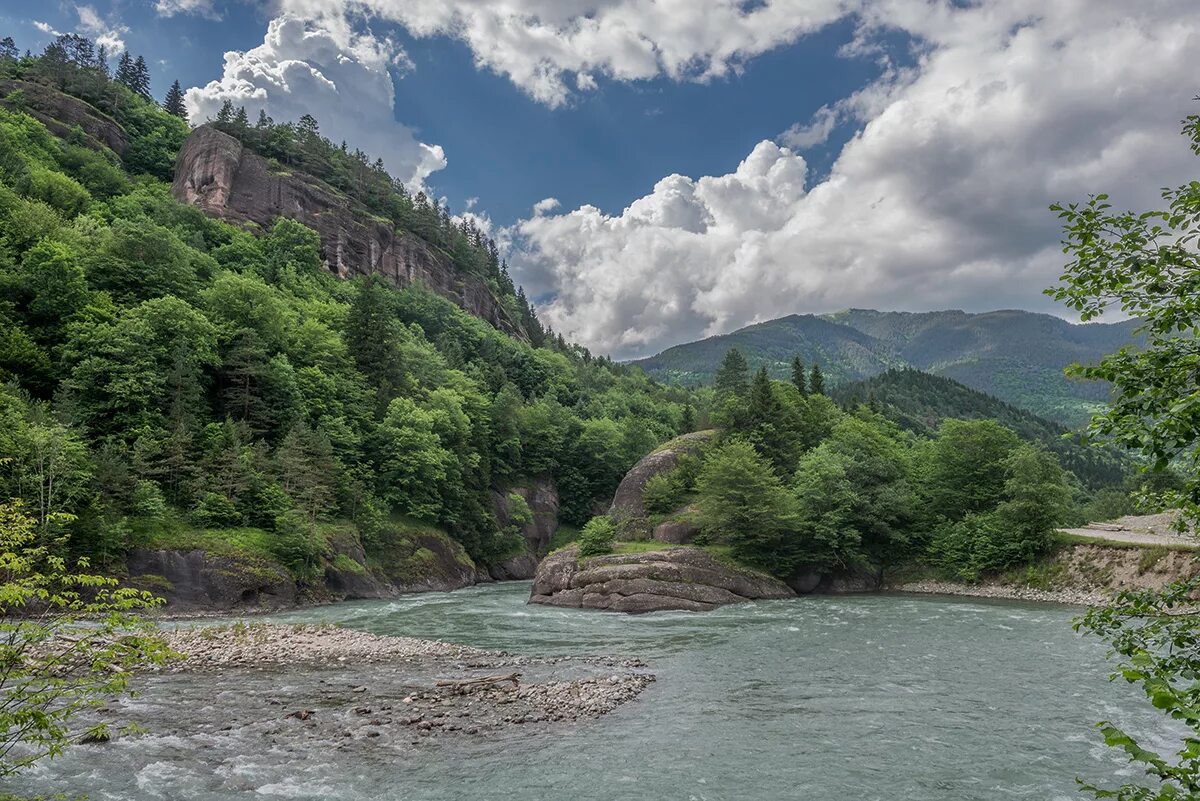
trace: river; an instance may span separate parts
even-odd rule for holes
[[[190,732],[189,719],[228,712],[229,707],[281,684],[318,685],[320,672],[161,676],[142,682],[142,696],[127,706],[149,733],[74,750],[24,776],[14,791],[86,794],[92,799],[208,801],[257,798],[413,801],[489,799],[608,801],[773,801],[777,799],[949,801],[1080,798],[1075,776],[1109,782],[1124,768],[1120,756],[1100,746],[1095,720],[1110,718],[1163,744],[1167,729],[1134,688],[1108,682],[1103,644],[1075,636],[1069,624],[1078,609],[936,597],[878,595],[806,598],[731,606],[707,614],[663,613],[637,617],[525,605],[528,584],[506,583],[448,593],[339,604],[272,616],[277,622],[328,621],[377,633],[421,636],[525,654],[609,654],[644,658],[659,679],[638,698],[599,720],[538,729],[517,727],[496,738],[431,741],[401,755],[384,747],[337,750],[324,743],[248,737],[239,730]]]

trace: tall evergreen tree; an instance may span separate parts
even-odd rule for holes
[[[819,364],[814,363],[810,375],[809,388],[812,394],[822,395],[825,394],[825,390],[823,374],[820,368]]]
[[[724,357],[714,377],[714,387],[718,398],[738,397],[745,398],[749,389],[749,371],[747,361],[737,348],[731,348]]]
[[[164,110],[173,115],[182,119],[187,119],[187,113],[184,101],[184,96],[179,81],[175,80],[172,84],[167,93],[163,105]]]
[[[119,58],[117,69],[115,75],[115,80],[131,90],[137,91],[134,89],[136,82],[134,62],[130,54],[126,49]]]
[[[808,387],[805,370],[805,366],[799,356],[795,356],[792,362],[792,382],[802,396],[808,394]]]
[[[109,63],[109,53],[106,44],[101,44],[96,48],[95,67],[106,78],[111,78],[111,69]]]
[[[134,62],[132,76],[132,84],[130,88],[139,95],[148,100],[152,100],[150,76],[148,67],[143,56],[139,55]]]
[[[0,60],[9,61],[13,61],[18,58],[19,52],[14,40],[11,36],[7,36],[0,40]]]

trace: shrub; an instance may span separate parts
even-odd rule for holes
[[[133,493],[131,503],[131,511],[137,516],[154,521],[160,521],[165,515],[167,507],[162,491],[158,484],[153,481],[144,480],[138,482]]]
[[[594,517],[583,527],[578,540],[578,556],[585,557],[608,553],[612,551],[616,534],[616,527],[611,518],[605,515]]]
[[[238,525],[241,521],[241,516],[233,502],[223,495],[217,493],[209,492],[204,495],[191,514],[193,522],[198,526],[205,528],[220,528]]]

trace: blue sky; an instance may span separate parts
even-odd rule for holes
[[[312,113],[326,134],[383,157],[393,174],[449,200],[453,209],[480,215],[504,245],[514,272],[554,328],[600,352],[628,358],[782,315],[860,307],[899,310],[1024,308],[1063,314],[1043,293],[1062,269],[1058,222],[1047,206],[1105,190],[1129,208],[1153,207],[1160,187],[1195,174],[1195,159],[1179,135],[1179,119],[1195,110],[1194,54],[1200,46],[1200,17],[1192,0],[808,0],[274,0],[60,0],[47,4],[9,1],[0,6],[0,25],[24,47],[40,48],[55,29],[122,41],[149,60],[158,94],[178,77],[197,123],[228,99],[282,119]]]

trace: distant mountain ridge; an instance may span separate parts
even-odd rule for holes
[[[764,365],[775,378],[789,377],[791,360],[798,355],[807,365],[818,362],[832,385],[869,378],[891,369],[910,367],[955,380],[967,386],[1068,426],[1078,426],[1108,398],[1107,385],[1073,381],[1063,376],[1063,369],[1074,362],[1090,362],[1135,341],[1136,322],[1074,324],[1051,315],[1016,310],[970,313],[958,310],[913,313],[850,309],[826,315],[792,315],[672,348],[654,356],[632,362],[658,378],[690,385],[710,382],[721,357],[733,346],[741,350],[754,370]]]

